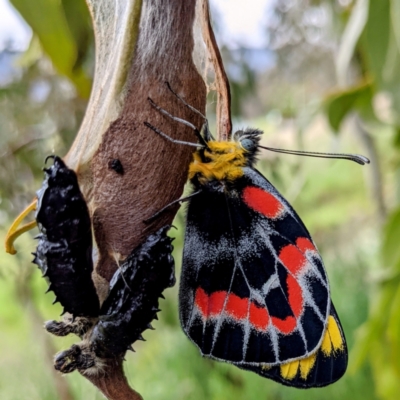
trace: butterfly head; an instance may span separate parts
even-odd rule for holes
[[[243,150],[245,158],[246,158],[248,166],[253,166],[254,162],[256,161],[256,157],[259,150],[259,143],[261,136],[263,132],[260,130],[252,128],[248,128],[244,130],[239,130],[234,133],[232,137],[232,140],[238,143],[239,147]]]

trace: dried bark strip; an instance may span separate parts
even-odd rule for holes
[[[217,132],[217,139],[223,141],[229,139],[232,131],[231,112],[231,98],[229,81],[225,71],[221,56],[211,24],[208,0],[201,0],[202,4],[202,24],[203,36],[213,64],[215,75],[215,88],[217,92],[217,106],[216,110]]]

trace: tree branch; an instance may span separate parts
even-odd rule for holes
[[[133,390],[129,385],[123,371],[123,365],[121,360],[113,360],[106,368],[103,374],[94,376],[88,375],[84,375],[87,379],[101,391],[107,399],[116,399],[143,400],[140,394]]]

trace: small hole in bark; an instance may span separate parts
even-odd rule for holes
[[[108,165],[110,169],[112,169],[119,174],[122,175],[124,174],[124,170],[122,164],[119,159],[114,159],[110,161]]]

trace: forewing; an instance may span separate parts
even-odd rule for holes
[[[225,193],[206,189],[191,200],[188,210],[180,294],[180,314],[183,330],[199,348],[203,355],[245,366],[263,363],[271,366],[309,356],[320,346],[328,320],[330,300],[328,283],[322,262],[306,228],[292,208],[263,176],[253,169],[245,168],[245,174]]]

